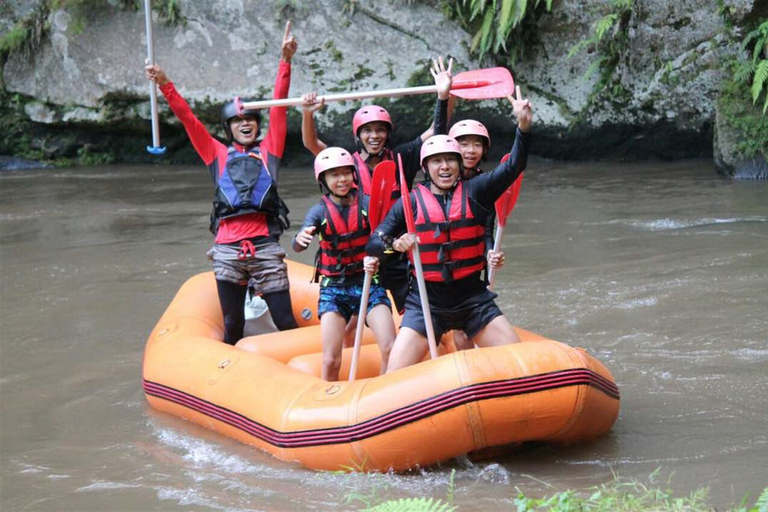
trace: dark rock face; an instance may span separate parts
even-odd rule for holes
[[[715,131],[716,105],[725,62],[736,55],[739,43],[728,38],[722,18],[709,0],[638,0],[622,25],[627,42],[612,75],[612,91],[593,98],[597,77],[584,75],[597,56],[586,52],[568,57],[570,49],[593,34],[595,21],[606,14],[607,3],[601,0],[559,1],[538,21],[535,43],[512,72],[525,95],[533,99],[535,110],[534,154],[555,159],[624,159],[714,157],[721,172],[740,177],[745,171],[727,171],[736,164],[730,151],[713,148]],[[339,2],[312,0],[291,8],[280,0],[182,0],[181,9],[187,24],[170,27],[155,22],[155,56],[200,118],[218,136],[218,105],[236,96],[271,98],[285,20],[291,18],[300,49],[293,61],[291,98],[312,91],[327,93],[374,90],[432,84],[428,66],[436,55],[453,55],[457,71],[489,67],[466,53],[472,37],[448,20],[432,3],[360,0],[353,15],[342,11]],[[49,12],[50,33],[33,52],[12,52],[2,66],[5,95],[19,95],[24,103],[20,113],[32,146],[54,157],[110,150],[115,161],[152,161],[143,149],[150,138],[148,83],[143,76],[146,41],[143,11],[124,11],[107,1],[87,13],[61,10]],[[508,101],[458,101],[455,118],[480,118],[490,129],[494,143],[512,139],[514,124]],[[397,137],[405,141],[420,134],[430,123],[432,98],[372,100],[394,111]],[[331,103],[316,116],[321,139],[351,147],[350,121],[360,102]],[[168,161],[195,160],[180,125],[160,98],[161,138],[169,150]],[[300,110],[289,109],[288,159],[309,157],[300,145]],[[758,10],[755,0],[723,0],[733,20],[747,19]],[[0,26],[10,27],[44,0],[10,4]]]

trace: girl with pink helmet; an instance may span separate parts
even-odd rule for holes
[[[466,180],[461,178],[462,156],[460,145],[453,137],[442,135],[433,136],[424,143],[420,152],[422,166],[429,179],[425,184],[416,185],[410,195],[395,203],[387,216],[379,225],[366,246],[370,255],[381,256],[388,246],[399,252],[408,253],[418,239],[422,265],[435,336],[438,343],[442,334],[450,330],[463,330],[471,342],[482,347],[519,342],[515,330],[495,303],[496,294],[488,289],[482,272],[486,266],[484,228],[488,213],[494,210],[494,203],[525,169],[533,115],[530,100],[522,99],[518,86],[515,97],[509,96],[518,124],[510,158],[491,172]],[[389,358],[388,372],[420,362],[428,352],[425,321],[417,286],[412,285],[406,300],[404,317]],[[414,215],[416,234],[407,234],[403,200],[410,201]]]
[[[350,152],[338,147],[330,147],[323,150],[316,156],[314,164],[315,178],[324,193],[322,200],[308,211],[303,224],[293,241],[293,248],[297,253],[306,250],[315,235],[319,235],[319,247],[316,257],[316,278],[321,283],[317,314],[320,318],[323,355],[322,378],[329,381],[338,381],[346,326],[350,320],[359,310],[366,271],[375,274],[378,267],[378,258],[368,256],[364,249],[370,235],[370,224],[368,220],[368,197],[356,187],[354,160]],[[382,356],[382,374],[386,371],[390,350],[395,337],[395,329],[391,312],[391,304],[384,288],[379,285],[378,276],[374,276],[369,293],[366,321],[376,337]]]

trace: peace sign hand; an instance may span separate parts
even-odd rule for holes
[[[285,62],[290,62],[294,54],[296,53],[298,44],[295,38],[291,33],[291,22],[287,21],[281,48],[282,53],[281,57]]]
[[[529,132],[532,122],[533,115],[531,103],[529,99],[522,99],[521,90],[517,85],[515,97],[511,94],[507,96],[507,98],[513,106],[513,111],[517,119],[519,129],[523,132]]]

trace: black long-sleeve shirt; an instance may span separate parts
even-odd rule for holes
[[[481,225],[485,225],[487,217],[493,214],[495,202],[526,168],[530,135],[517,129],[514,143],[510,152],[510,158],[490,172],[479,175],[463,184],[466,188],[473,216]],[[430,303],[440,307],[451,308],[463,303],[474,295],[483,292],[486,286],[481,277],[482,273],[478,272],[462,279],[448,282],[426,282]],[[385,218],[371,236],[366,247],[367,254],[379,257],[385,264],[384,253],[389,241],[407,231],[402,198],[394,204]],[[447,215],[449,205],[453,192],[445,195],[435,194]],[[414,213],[418,207],[415,197],[412,193],[409,197]]]

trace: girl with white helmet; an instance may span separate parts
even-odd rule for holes
[[[337,147],[323,149],[316,157],[314,165],[315,178],[324,194],[323,199],[309,210],[302,226],[293,241],[293,248],[297,253],[306,250],[315,235],[319,235],[319,248],[316,258],[316,277],[320,282],[318,313],[321,323],[321,333],[323,352],[322,378],[329,381],[338,381],[346,326],[350,319],[359,312],[365,272],[375,273],[378,268],[378,258],[367,256],[365,246],[370,235],[370,225],[368,221],[368,197],[356,188],[356,177],[353,157],[348,151]],[[374,275],[369,294],[366,321],[376,337],[382,356],[382,374],[386,371],[390,350],[395,337],[395,329],[391,312],[391,304],[384,288],[378,284],[378,278]]]
[[[438,341],[444,332],[457,329],[464,330],[472,343],[482,347],[519,342],[513,327],[494,302],[496,295],[487,288],[482,272],[486,265],[484,231],[486,217],[494,208],[494,203],[525,169],[533,114],[529,100],[522,98],[518,87],[516,97],[509,96],[518,124],[510,158],[492,171],[468,180],[461,179],[462,156],[459,143],[449,136],[438,135],[426,140],[421,151],[421,162],[429,182],[415,186],[411,194],[396,203],[371,237],[366,248],[371,255],[382,255],[387,245],[400,252],[408,252],[416,242],[416,235],[406,233],[406,221],[402,201],[409,200],[412,206],[435,336]],[[417,287],[412,285],[407,298],[401,326],[390,356],[388,372],[422,361],[428,350],[425,322]]]

